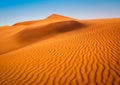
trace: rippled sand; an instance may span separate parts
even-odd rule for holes
[[[55,14],[54,14],[43,20],[39,20],[26,22],[17,23],[12,26],[6,26],[0,27],[0,85],[120,85],[120,18],[108,19],[85,20],[79,20]]]

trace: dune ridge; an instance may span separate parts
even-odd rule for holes
[[[78,20],[55,14],[54,14],[49,17],[41,21],[42,20],[35,22],[31,22],[28,24],[24,23],[15,25],[5,28],[6,27],[1,27],[0,32],[0,48],[0,85],[120,85],[120,36],[120,19],[118,18],[114,19],[82,20]]]

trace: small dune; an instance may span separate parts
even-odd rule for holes
[[[16,43],[20,43],[19,46],[14,45],[13,47],[13,44],[11,48],[9,47],[7,47],[3,50],[5,51],[0,51],[1,54],[11,51],[18,49],[33,43],[37,41],[44,40],[48,38],[53,37],[56,35],[67,32],[74,30],[80,29],[85,25],[77,21],[61,21],[63,22],[59,22],[51,23],[47,25],[41,26],[31,27],[27,27],[24,29],[20,31],[13,36],[12,37],[13,41],[12,39],[11,42],[15,41]]]
[[[120,85],[120,29],[120,18],[105,19],[87,20],[79,20],[60,15],[54,14],[46,18],[47,19],[33,21],[29,21],[17,23],[12,26],[4,26],[0,27],[0,85]]]

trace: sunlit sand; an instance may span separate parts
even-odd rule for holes
[[[60,15],[54,14],[42,20],[23,22],[17,23],[12,26],[1,26],[0,29],[0,85],[120,85],[120,18],[103,19],[89,20],[81,20],[75,19]]]

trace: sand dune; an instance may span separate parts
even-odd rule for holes
[[[108,19],[85,20],[79,20],[59,15],[54,14],[43,20],[30,21],[26,22],[22,22],[15,24],[12,26],[6,26],[0,27],[0,85],[120,85],[120,29],[120,18]]]

